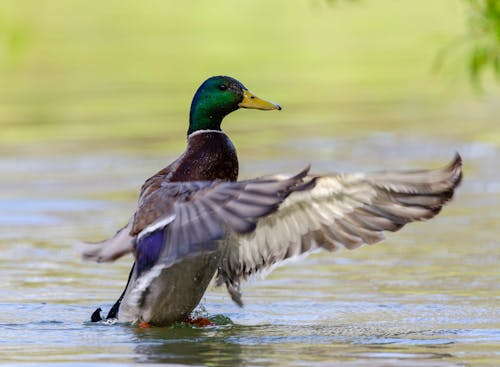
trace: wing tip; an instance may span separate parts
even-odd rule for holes
[[[99,263],[110,262],[114,261],[128,252],[127,248],[121,250],[117,250],[109,249],[109,246],[103,245],[103,242],[84,242],[80,241],[76,244],[81,248],[81,260],[85,262],[92,262]]]
[[[290,179],[294,179],[299,180],[305,178],[309,172],[311,168],[311,164],[309,163],[297,174]]]
[[[82,261],[89,262],[95,262],[99,263],[102,262],[100,254],[101,250],[101,249],[98,243],[88,242],[82,242],[80,241],[76,244],[80,247],[82,247],[81,253],[81,257]],[[92,248],[88,248],[86,247],[89,247],[92,246]],[[85,246],[86,248],[83,248]]]
[[[453,181],[453,186],[454,188],[458,186],[461,182],[463,178],[463,171],[462,169],[463,165],[463,161],[461,156],[458,151],[456,151],[453,159],[451,162],[448,167],[448,170],[452,173]]]
[[[449,182],[449,188],[442,193],[443,196],[447,196],[446,201],[451,199],[453,197],[455,189],[460,185],[463,179],[463,161],[461,155],[456,151],[454,156],[450,163],[441,170],[446,174],[446,178],[443,179]]]

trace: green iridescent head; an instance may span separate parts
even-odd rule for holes
[[[281,110],[280,106],[274,103],[258,98],[254,95],[241,83],[236,79],[226,76],[215,76],[206,80],[198,89],[192,101],[190,113],[190,121],[188,135],[199,130],[221,130],[221,123],[223,118],[228,114],[240,108],[246,108],[266,110]]]

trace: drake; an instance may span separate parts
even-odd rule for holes
[[[225,285],[233,301],[242,306],[240,285],[248,277],[283,261],[317,249],[332,251],[341,247],[352,249],[381,241],[385,231],[397,231],[409,222],[433,218],[451,198],[462,177],[461,159],[458,153],[449,165],[441,169],[366,173],[311,175],[308,167],[295,175],[283,174],[238,181],[238,161],[236,151],[230,139],[221,129],[222,118],[238,109],[282,110],[279,105],[259,98],[238,81],[228,76],[216,76],[208,79],[199,87],[192,101],[186,149],[178,159],[145,181],[141,189],[137,210],[126,226],[109,239],[91,246],[83,254],[85,259],[101,262],[112,261],[130,252],[135,258],[125,289],[106,317],[151,325],[165,325],[186,319],[198,304],[215,274],[217,285]],[[92,321],[102,320],[99,308],[92,316]]]

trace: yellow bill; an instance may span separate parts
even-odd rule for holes
[[[269,110],[280,110],[282,109],[280,105],[260,98],[256,96],[252,93],[247,90],[244,90],[244,96],[243,100],[239,103],[239,107],[244,108],[252,109]]]

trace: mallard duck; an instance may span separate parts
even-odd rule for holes
[[[236,151],[230,139],[221,129],[222,120],[228,114],[241,108],[267,110],[282,110],[279,105],[256,97],[238,80],[225,76],[216,76],[208,79],[199,87],[192,101],[186,149],[178,159],[145,181],[141,189],[137,210],[126,226],[117,232],[115,236],[84,251],[84,258],[100,262],[112,261],[125,254],[132,253],[135,259],[124,291],[106,317],[158,326],[186,319],[198,304],[215,274],[217,285],[225,285],[233,301],[242,307],[241,283],[249,277],[280,262],[317,249],[332,251],[340,247],[351,249],[381,241],[385,231],[397,231],[409,222],[433,218],[451,198],[462,177],[460,155],[456,155],[450,164],[442,169],[367,173],[314,175],[309,173],[309,166],[296,174],[279,174],[238,181],[238,161]],[[92,316],[93,321],[101,320],[99,308]]]

